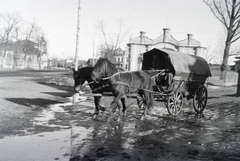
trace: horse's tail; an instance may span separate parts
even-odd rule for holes
[[[143,74],[144,72],[145,81],[149,83],[146,84],[146,88],[147,90],[145,92],[147,96],[146,102],[148,106],[148,108],[150,108],[154,106],[154,102],[153,93],[152,94],[154,83],[151,78],[146,72],[142,71]]]
[[[148,92],[149,102],[149,108],[153,107],[154,105],[154,100],[153,93],[152,92]],[[153,85],[151,80],[151,86],[149,90],[152,91],[153,91]]]

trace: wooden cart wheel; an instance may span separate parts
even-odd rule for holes
[[[146,107],[142,97],[138,95],[137,96],[137,100],[138,108],[139,106],[140,110],[144,110],[145,108]]]
[[[183,96],[181,92],[177,90],[178,91],[174,91],[173,95],[168,97],[166,105],[168,112],[171,115],[178,115],[180,112],[183,106]]]
[[[200,113],[202,113],[206,105],[207,101],[208,94],[207,92],[207,88],[203,85],[199,85],[194,94],[193,101],[193,105],[195,112]]]

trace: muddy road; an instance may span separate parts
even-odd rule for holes
[[[139,120],[140,113],[134,99],[128,99],[126,103],[130,105],[127,109],[126,117],[120,122],[116,122],[111,114],[111,109],[107,108],[106,112],[101,112],[97,118],[92,118],[92,114],[94,110],[93,98],[89,97],[82,97],[78,96],[78,102],[72,102],[74,93],[72,89],[73,81],[71,77],[71,71],[0,71],[0,154],[0,161],[41,161],[43,160],[48,161],[59,160],[64,161],[93,160],[112,161],[123,160],[146,160],[150,161],[179,160],[240,160],[240,98],[235,95],[236,91],[236,87],[230,87],[208,86],[208,93],[209,97],[206,109],[204,111],[202,116],[195,115],[192,104],[192,100],[185,100],[184,110],[177,116],[169,116],[163,103],[159,102],[155,102],[155,106],[152,113],[144,121]],[[102,102],[106,107],[111,103],[112,96],[105,96]]]

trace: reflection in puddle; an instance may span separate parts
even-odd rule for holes
[[[0,160],[7,161],[34,161],[32,160],[39,161],[51,161],[55,160],[68,161],[70,157],[72,145],[70,145],[75,143],[80,144],[87,135],[91,129],[87,129],[83,127],[73,127],[73,130],[69,129],[60,131],[50,132],[46,132],[38,134],[23,136],[9,137],[3,138],[5,139],[0,139]],[[73,131],[79,135],[72,140],[74,134],[70,131]]]
[[[22,130],[25,134],[25,136],[19,136],[5,137],[4,139],[0,139],[0,160],[7,161],[34,161],[32,160],[41,161],[52,161],[54,160],[69,161],[70,155],[75,153],[75,149],[79,149],[79,145],[82,145],[81,151],[84,153],[88,148],[84,139],[88,138],[88,133],[93,131],[92,127],[88,129],[87,128],[74,126],[75,127],[68,126],[49,124],[49,121],[57,119],[56,117],[56,113],[68,113],[63,107],[69,107],[73,108],[73,102],[68,102],[64,103],[50,105],[49,108],[43,109],[38,115],[38,116],[33,119],[33,127],[37,125],[47,127],[56,127],[65,128],[59,131],[49,132],[44,132],[37,134],[33,134],[28,132],[29,129]],[[33,130],[35,128],[29,128]]]
[[[38,115],[38,116],[34,118],[33,125],[42,125],[50,127],[57,127],[55,126],[59,127],[59,125],[52,125],[48,124],[49,120],[51,120],[55,119],[55,113],[58,112],[66,112],[63,108],[63,107],[68,106],[71,104],[68,102],[66,103],[51,105],[50,105],[48,109],[43,109],[41,113],[39,114]]]
[[[82,127],[75,127],[71,129],[71,139],[72,137],[71,141],[70,145],[71,145],[70,157],[77,155],[81,155],[82,156],[88,151],[91,144],[90,141],[87,141],[87,137],[88,139],[91,132],[92,134],[93,129],[91,128],[87,129]]]
[[[40,125],[48,127],[52,127],[56,126],[65,128],[65,130],[50,132],[46,132],[32,135],[12,137],[8,137],[0,140],[0,145],[5,145],[0,147],[0,160],[37,160],[44,161],[60,160],[64,161],[70,159],[70,157],[78,156],[81,158],[85,156],[92,156],[96,158],[103,157],[113,159],[114,155],[120,150],[124,157],[128,158],[133,152],[139,152],[140,149],[143,154],[146,150],[145,147],[152,150],[155,145],[163,150],[168,147],[167,152],[171,151],[175,152],[176,147],[197,147],[199,151],[207,149],[218,149],[226,147],[234,149],[239,146],[240,135],[226,135],[229,129],[237,127],[239,121],[239,111],[234,111],[234,107],[228,107],[228,110],[218,108],[206,109],[204,112],[204,117],[194,117],[194,113],[189,112],[176,117],[163,115],[164,111],[157,112],[158,116],[162,117],[153,116],[146,120],[140,121],[136,116],[137,107],[133,106],[127,109],[127,113],[124,121],[120,122],[113,121],[110,117],[111,110],[109,108],[105,113],[101,113],[97,119],[92,119],[90,114],[94,108],[93,100],[78,98],[79,101],[60,104],[51,105],[48,109],[44,109],[34,120],[34,125]],[[70,124],[59,125],[49,124],[50,120],[64,121],[64,118],[69,119]],[[234,138],[230,147],[230,142],[225,142],[222,138],[230,140]],[[69,116],[61,118],[57,114]],[[72,96],[68,101],[72,101]],[[186,156],[189,154],[181,154]],[[167,145],[166,148],[162,146]],[[12,155],[14,151],[14,156]]]

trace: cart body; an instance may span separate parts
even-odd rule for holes
[[[191,55],[170,50],[162,49],[157,49],[155,48],[143,54],[142,69],[146,72],[152,77],[154,82],[159,75],[163,73],[161,72],[167,68],[171,68],[174,76],[173,79],[173,91],[169,94],[164,91],[164,85],[158,84],[154,85],[153,90],[154,88],[154,97],[165,102],[167,107],[169,111],[170,106],[174,106],[178,101],[181,104],[176,107],[172,107],[176,112],[168,112],[171,114],[179,113],[182,107],[183,103],[179,100],[172,100],[172,97],[177,97],[181,100],[185,96],[188,100],[193,98],[194,104],[194,108],[196,112],[201,113],[206,106],[207,98],[207,89],[204,85],[207,78],[211,76],[211,72],[209,66],[204,58],[199,57],[194,55]],[[152,67],[153,59],[153,55],[156,55],[159,64],[158,68],[153,69]]]

